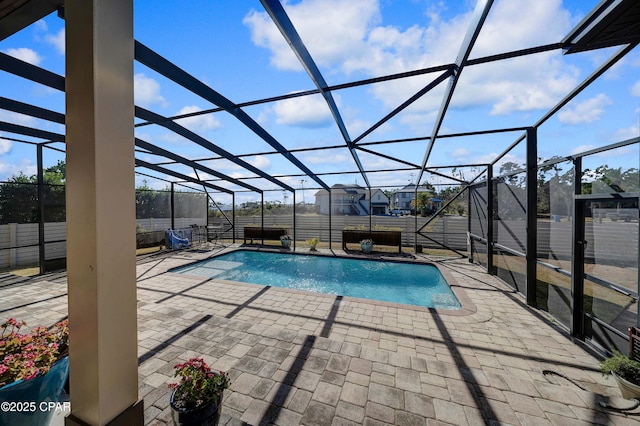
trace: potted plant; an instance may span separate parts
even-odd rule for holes
[[[291,238],[290,236],[285,234],[286,235],[281,235],[280,238],[281,244],[283,248],[290,248],[291,244]]]
[[[374,243],[372,239],[364,239],[360,241],[361,248],[364,253],[369,253],[372,251],[373,245]]]
[[[634,360],[624,355],[617,351],[614,351],[614,355],[602,361],[601,370],[603,374],[612,374],[618,383],[623,398],[628,399],[640,399],[640,362]]]
[[[202,358],[192,358],[187,361],[176,365],[174,377],[180,377],[180,381],[169,385],[173,390],[170,399],[174,424],[179,425],[217,425],[220,417],[224,389],[228,388],[230,383],[225,372],[213,372]]]
[[[310,247],[310,251],[316,251],[317,244],[319,243],[319,239],[316,237],[314,237],[305,241],[308,243]]]
[[[48,424],[54,410],[42,409],[44,403],[57,402],[68,376],[68,320],[63,321],[50,328],[38,327],[27,333],[21,333],[20,329],[27,323],[11,318],[0,326],[2,330],[0,337],[0,400],[5,404],[17,403],[14,410],[11,405],[0,411],[0,424]]]

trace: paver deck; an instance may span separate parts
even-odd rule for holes
[[[502,282],[464,259],[447,259],[418,254],[415,260],[433,261],[446,273],[463,300],[465,311],[457,314],[400,305],[202,278],[166,272],[171,268],[220,253],[216,251],[185,251],[141,259],[138,263],[139,390],[145,404],[145,423],[156,425],[170,424],[169,389],[174,365],[193,356],[203,356],[215,369],[228,371],[232,384],[224,396],[221,424],[234,425],[384,425],[495,424],[534,425],[603,424],[623,425],[640,423],[640,410],[620,412],[601,407],[600,402],[622,407],[632,404],[620,398],[615,382],[600,375],[598,359],[585,347],[575,342],[542,313],[527,307],[522,297]],[[56,274],[0,286],[0,310],[3,318],[14,317],[28,321],[29,325],[50,324],[66,316],[66,275]]]

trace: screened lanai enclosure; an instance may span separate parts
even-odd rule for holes
[[[504,24],[510,1],[479,0],[474,10],[468,10],[446,40],[431,39],[427,29],[417,35],[419,23],[387,21],[371,16],[368,51],[346,37],[336,44],[344,44],[351,69],[339,72],[322,44],[336,41],[318,30],[339,17],[305,15],[304,2],[282,3],[277,0],[262,0],[248,5],[244,17],[232,16],[222,4],[180,4],[178,17],[154,14],[152,2],[134,2],[135,20],[155,20],[154,28],[135,33],[134,66],[136,89],[148,94],[161,85],[166,90],[152,101],[136,92],[135,119],[136,229],[113,229],[113,238],[136,232],[138,248],[163,243],[167,229],[176,229],[196,242],[280,245],[271,229],[290,236],[295,250],[306,250],[308,239],[318,238],[320,247],[332,250],[358,250],[344,231],[355,230],[365,236],[382,231],[399,233],[399,240],[376,241],[380,253],[421,253],[468,257],[524,295],[528,304],[549,313],[573,334],[606,349],[628,350],[628,326],[638,325],[639,259],[638,218],[640,150],[640,3],[634,0],[569,2],[566,21],[553,21],[532,31],[537,37],[521,37],[515,27],[537,13],[529,2],[515,14],[514,28]],[[65,9],[57,2],[4,1],[0,3],[0,65],[3,81],[0,102],[0,148],[21,146],[25,160],[8,169],[6,155],[0,189],[0,268],[4,271],[36,266],[41,273],[66,266],[65,183],[65,70],[58,62],[29,60],[14,50],[28,34],[64,29]],[[181,24],[199,8],[228,22],[241,21],[245,34],[207,27],[194,39],[174,33],[170,18]],[[254,40],[254,51],[243,56],[235,49],[241,39]],[[165,105],[183,95],[185,108],[173,112]],[[611,105],[628,105],[615,115],[604,112]],[[203,47],[182,53],[181,44]],[[288,76],[275,82],[275,72]],[[341,26],[362,24],[340,20]]]

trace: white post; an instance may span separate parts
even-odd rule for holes
[[[143,424],[143,404],[138,399],[138,375],[135,246],[134,112],[133,93],[133,0],[65,0],[66,44],[66,91],[67,221],[69,325],[70,331],[70,395],[72,412],[66,419],[66,425]]]

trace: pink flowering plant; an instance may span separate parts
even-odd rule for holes
[[[28,333],[21,333],[20,329],[27,324],[19,321],[14,318],[10,318],[0,326],[1,331],[0,338],[0,387],[4,386],[19,380],[28,380],[40,375],[46,374],[54,363],[67,353],[68,345],[68,319],[60,322],[50,329],[43,327],[36,327]]]
[[[211,401],[215,401],[221,396],[224,389],[228,388],[230,383],[226,372],[213,372],[207,364],[202,358],[192,358],[184,363],[178,364],[175,367],[174,377],[180,377],[179,383],[172,383],[168,385],[175,390],[173,400],[173,404],[177,409],[185,411],[198,408],[206,404]]]

